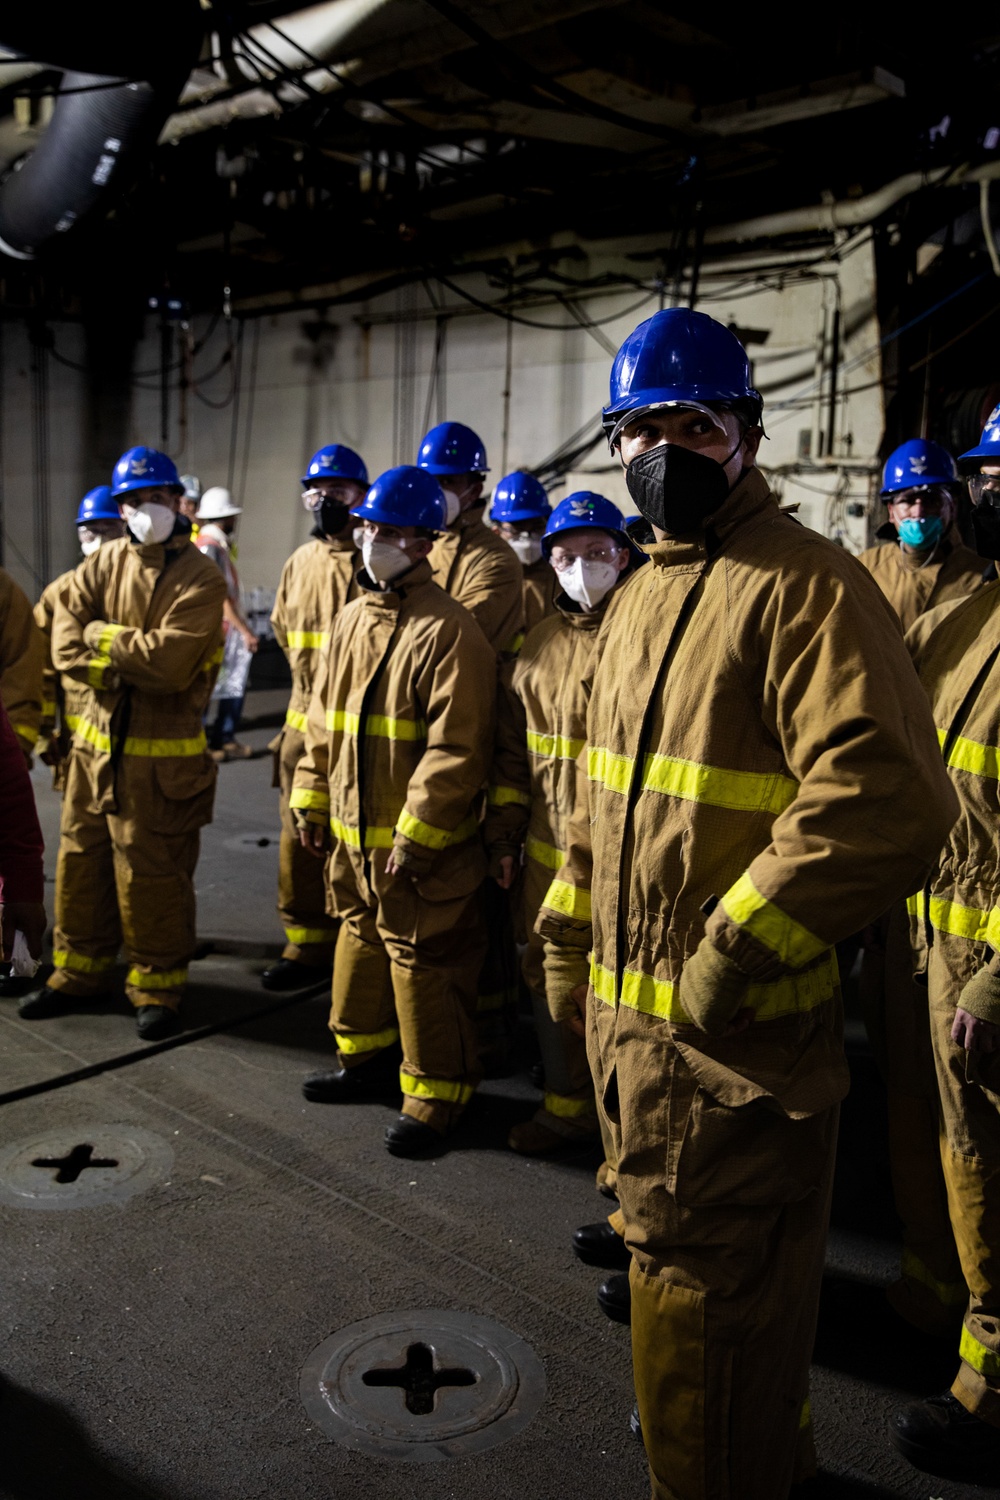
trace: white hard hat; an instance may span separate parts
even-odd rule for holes
[[[206,521],[219,520],[240,515],[242,509],[233,505],[229,490],[220,486],[214,486],[204,492],[197,513],[197,519]]]

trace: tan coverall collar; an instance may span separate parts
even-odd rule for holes
[[[433,573],[428,561],[425,557],[395,580],[392,587],[383,591],[369,581],[366,570],[362,567],[358,574],[358,583],[361,598],[371,607],[385,607],[397,610],[402,603],[416,591],[423,587],[433,583]]]
[[[720,508],[710,519],[704,531],[688,537],[669,538],[645,548],[654,566],[665,567],[699,563],[719,551],[736,532],[752,522],[769,519],[780,513],[778,504],[760,470],[754,467],[745,472]]]

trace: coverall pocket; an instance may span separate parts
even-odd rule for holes
[[[834,1121],[830,1111],[803,1119],[789,1119],[774,1102],[761,1098],[732,1109],[722,1104],[698,1085],[691,1102],[676,1169],[675,1197],[685,1206],[775,1207],[801,1200],[819,1184],[828,1158]]]
[[[212,818],[218,769],[206,754],[204,757],[167,758],[153,762],[156,793],[150,797],[144,820],[151,830],[172,834],[180,834],[193,832],[210,822]]]

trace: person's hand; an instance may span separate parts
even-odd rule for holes
[[[499,858],[500,873],[494,877],[499,887],[503,890],[509,890],[514,882],[516,871],[516,861],[512,855],[504,855]]]
[[[2,934],[2,959],[10,963],[16,930],[23,932],[31,957],[40,961],[42,954],[42,940],[48,923],[43,903],[25,902],[9,902],[0,907],[0,930]]]
[[[733,1019],[727,1026],[722,1034],[724,1036],[738,1035],[747,1030],[756,1017],[756,1013],[751,1007],[744,1007],[739,1010]]]
[[[259,645],[259,637],[254,634],[249,628],[241,627],[241,633],[243,641],[249,652],[253,654],[257,652]]]
[[[395,849],[389,851],[386,864],[386,873],[391,877],[396,875],[402,873],[401,867],[397,862],[395,856]]]
[[[571,992],[571,998],[578,1010],[579,1014],[568,1019],[567,1023],[571,1031],[581,1037],[586,1037],[586,1018],[587,998],[589,986],[582,983]]]
[[[977,1018],[959,1006],[956,1010],[955,1018],[951,1030],[951,1039],[958,1045],[970,1052],[992,1053],[1000,1049],[1000,1025]]]
[[[319,859],[325,858],[326,831],[323,824],[300,824],[297,831],[301,846],[312,856]]]

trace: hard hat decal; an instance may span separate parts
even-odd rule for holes
[[[144,475],[148,473],[149,466],[148,461],[144,458],[139,459],[133,459],[129,467],[129,472],[136,476]]]

